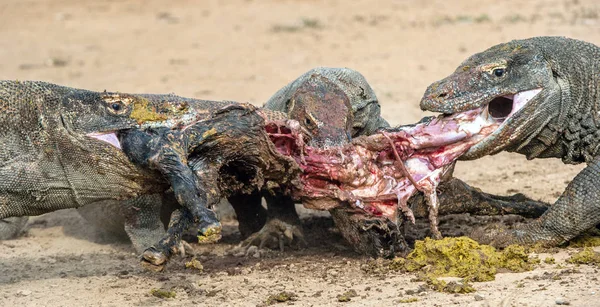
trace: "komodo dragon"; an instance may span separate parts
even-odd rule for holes
[[[482,119],[491,118],[500,123],[500,127],[483,141],[469,150],[461,159],[469,160],[506,151],[524,154],[528,159],[541,158],[561,158],[564,163],[573,164],[585,162],[587,166],[568,185],[564,192],[545,214],[532,223],[511,231],[495,232],[480,239],[501,246],[512,243],[540,243],[551,246],[564,243],[600,222],[600,70],[600,48],[590,43],[563,37],[536,37],[522,40],[516,40],[494,46],[465,60],[452,75],[429,85],[420,104],[423,110],[452,114],[473,110],[480,110]]]
[[[151,240],[162,238],[162,233],[158,235],[145,231],[149,215],[156,214],[151,202],[162,195],[172,185],[178,202],[191,211],[195,218],[207,225],[220,225],[213,213],[196,200],[196,190],[183,183],[174,182],[173,177],[178,178],[179,174],[168,171],[163,172],[171,181],[167,182],[155,173],[133,164],[123,152],[117,139],[118,131],[135,128],[144,129],[151,127],[177,127],[197,121],[199,115],[190,111],[185,100],[175,96],[139,95],[88,91],[39,82],[0,81],[0,138],[2,145],[0,152],[0,220],[5,224],[4,218],[31,215],[35,215],[66,208],[75,208],[99,203],[115,201],[122,202],[126,209],[126,222],[131,231],[138,232]],[[19,225],[13,224],[8,231],[13,230]]]

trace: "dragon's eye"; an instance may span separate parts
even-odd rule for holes
[[[120,103],[113,103],[112,102],[111,107],[114,111],[120,111],[122,107]]]
[[[312,123],[312,122],[309,118],[305,118],[305,121],[306,125],[311,125]]]
[[[497,77],[503,77],[505,73],[505,69],[503,68],[497,68],[493,70],[493,74]]]

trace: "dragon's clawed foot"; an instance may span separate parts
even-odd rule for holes
[[[151,271],[158,272],[162,271],[166,265],[170,257],[164,253],[160,251],[153,246],[149,248],[144,251],[141,257],[141,263],[142,267]]]
[[[182,257],[195,256],[195,250],[189,243],[184,241],[180,241],[178,245],[172,249],[172,253],[168,253],[160,251],[159,249],[153,246],[145,250],[142,254],[141,259],[141,263],[142,267],[151,271],[158,272],[162,271],[165,267],[170,258],[170,255],[178,254]]]
[[[276,218],[269,219],[261,230],[253,234],[242,242],[241,246],[245,248],[252,246],[258,246],[260,250],[265,247],[274,248],[278,247],[280,251],[284,251],[285,244],[286,245],[290,246],[295,243],[305,246],[307,245],[303,233],[302,227],[299,223],[297,224],[288,223]]]

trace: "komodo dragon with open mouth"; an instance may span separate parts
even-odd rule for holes
[[[536,37],[528,39],[516,40],[494,46],[465,60],[451,75],[430,85],[425,92],[420,105],[423,110],[452,114],[477,111],[482,119],[490,119],[498,122],[498,128],[484,140],[467,151],[460,159],[471,160],[505,151],[523,153],[528,159],[541,158],[561,158],[564,163],[572,164],[583,163],[588,164],[568,185],[565,191],[551,207],[536,221],[511,231],[497,231],[478,239],[500,246],[512,243],[540,243],[551,246],[564,243],[600,222],[600,47],[587,42],[563,37]]]

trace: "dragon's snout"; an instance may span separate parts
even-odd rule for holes
[[[442,81],[438,81],[430,85],[426,90],[420,103],[420,108],[424,111],[443,112],[443,106],[445,101],[453,96],[453,87],[451,83]]]

